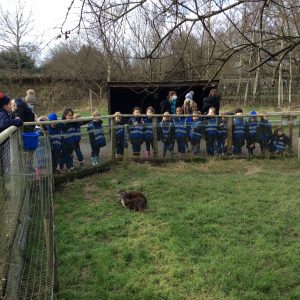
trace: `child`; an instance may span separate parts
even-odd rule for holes
[[[180,116],[184,113],[181,107],[177,107],[176,109],[176,113],[177,117],[174,119],[175,131],[175,138],[177,143],[178,151],[180,158],[183,158],[185,154],[186,146],[186,141],[188,137],[189,127],[187,118],[183,116]]]
[[[102,125],[103,121],[99,119],[101,116],[100,112],[96,111],[92,113],[93,119],[88,125],[87,131],[88,131],[91,148],[91,161],[93,166],[95,166],[99,164],[100,160],[100,148],[106,146],[106,142]]]
[[[195,92],[191,91],[190,92],[186,94],[185,99],[183,104],[183,108],[184,114],[191,114],[198,111],[198,108],[197,104],[193,99],[194,93]]]
[[[287,150],[287,146],[290,144],[290,140],[288,136],[284,133],[283,128],[279,127],[274,130],[274,133],[273,138],[271,151],[274,153],[282,154]]]
[[[115,115],[115,120],[116,132],[115,130],[116,138],[116,158],[120,160],[123,158],[124,152],[124,142],[125,134],[124,125],[122,121],[122,116],[120,112],[116,112]]]
[[[218,126],[217,133],[217,150],[218,154],[225,154],[227,151],[226,141],[227,135],[227,121],[226,117],[222,117]]]
[[[206,118],[204,122],[205,127],[205,129],[206,151],[208,156],[213,156],[216,151],[217,132],[218,130],[218,121],[216,117],[214,117],[216,113],[216,109],[214,107],[210,107],[207,115],[210,116]]]
[[[81,122],[76,122],[75,124],[74,122],[76,136],[75,134],[74,137],[75,153],[80,164],[81,169],[84,165],[83,159],[84,160],[82,152],[80,147],[81,135],[80,136],[81,129],[81,125],[83,125],[83,123]],[[73,117],[75,119],[77,119],[81,118],[81,115],[77,113],[75,113]]]
[[[237,116],[233,118],[233,153],[236,154],[241,154],[242,152],[242,147],[244,146],[245,142],[245,132],[246,126],[244,118],[242,117],[243,115],[243,111],[240,107],[235,110],[235,115]]]
[[[73,153],[75,149],[75,146],[76,138],[75,138],[78,126],[76,123],[73,122],[63,123],[62,128],[63,137],[62,140],[62,156],[60,164],[60,167],[62,170],[65,164],[68,172],[74,169],[73,162]],[[74,115],[74,113],[72,109],[71,108],[67,108],[63,110],[62,120],[72,120]]]
[[[253,152],[255,148],[255,144],[256,140],[258,123],[256,115],[256,111],[252,111],[251,113],[250,111],[250,116],[248,119],[246,126],[246,148],[247,146],[249,156],[253,156]]]
[[[57,172],[64,173],[63,170],[58,167],[59,162],[61,158],[62,144],[62,138],[61,133],[62,135],[62,129],[61,124],[54,124],[52,123],[47,126],[47,131],[49,135],[50,144],[51,146],[52,166],[53,173]],[[48,120],[51,121],[56,121],[57,117],[56,113],[53,112],[48,115]]]
[[[153,127],[152,123],[153,119],[152,117],[155,112],[154,108],[151,106],[149,106],[146,110],[147,117],[143,119],[145,126],[144,138],[146,145],[146,157],[149,158],[150,158],[150,148],[151,146],[153,150]]]
[[[135,115],[131,118],[130,118],[128,123],[129,125],[129,135],[132,145],[133,154],[133,158],[139,158],[142,144],[144,139],[144,122],[142,117],[140,117],[141,112],[141,108],[139,107],[134,107],[132,114]]]
[[[201,136],[202,126],[202,122],[199,118],[199,113],[197,112],[193,112],[192,116],[191,129],[189,134],[192,147],[191,146],[192,152],[195,156],[199,156],[200,154],[200,143],[202,135]]]
[[[173,158],[175,133],[175,128],[173,120],[171,120],[170,113],[166,111],[163,115],[163,118],[158,127],[158,134],[160,139],[163,143],[163,156],[165,159],[167,151],[171,152],[170,153],[170,158]]]
[[[33,165],[34,165],[36,176],[36,180],[39,180],[42,173],[46,174],[47,170],[47,154],[44,141],[42,141],[39,137],[39,144],[37,149],[35,150],[34,155]],[[39,134],[39,136],[43,137],[45,131],[43,127],[44,126],[36,125],[34,131],[35,132]],[[45,116],[41,116],[36,120],[39,122],[47,121],[48,120]]]
[[[268,121],[268,117],[264,111],[258,124],[257,131],[257,141],[259,142],[261,151],[261,154],[265,155],[270,149],[271,142],[272,136],[272,124]]]

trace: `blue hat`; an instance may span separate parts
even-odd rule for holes
[[[56,114],[53,112],[54,113],[50,113],[48,116],[48,120],[50,121],[54,121],[58,119]]]
[[[250,115],[257,115],[256,111],[252,111],[251,110]]]

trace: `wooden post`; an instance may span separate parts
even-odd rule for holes
[[[111,157],[112,161],[115,161],[116,157],[116,130],[115,126],[116,128],[115,118],[111,118],[110,122],[111,128]]]
[[[288,129],[290,142],[288,146],[288,150],[291,152],[292,152],[293,138],[293,118],[290,114],[288,117]]]
[[[227,154],[232,154],[232,118],[234,117],[230,116],[228,117],[227,118]]]
[[[158,148],[157,131],[157,117],[153,117],[152,127],[153,129],[153,158],[158,158]]]

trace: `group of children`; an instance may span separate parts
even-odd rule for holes
[[[53,172],[63,173],[74,169],[74,165],[73,154],[75,153],[81,167],[84,165],[84,158],[80,147],[81,135],[81,126],[87,123],[87,130],[91,147],[91,160],[93,167],[100,163],[100,148],[105,146],[106,142],[104,132],[102,126],[101,114],[96,110],[93,114],[93,120],[89,122],[72,122],[70,121],[82,117],[78,114],[75,114],[71,108],[66,108],[63,112],[61,119],[68,121],[64,123],[52,123],[46,126],[36,126],[34,131],[43,136],[46,130],[49,137],[51,148],[52,162]],[[42,116],[38,118],[38,122],[47,121],[57,121],[58,119],[57,114],[53,112],[48,115],[48,118]]]
[[[177,144],[178,158],[184,158],[186,152],[190,150],[195,157],[200,156],[200,141],[205,138],[206,154],[210,156],[227,152],[227,117],[216,116],[216,108],[210,107],[207,115],[202,115],[195,110],[190,116],[185,116],[182,107],[176,107],[176,116],[171,116],[170,112],[165,112],[162,118],[153,118],[155,111],[150,105],[146,110],[146,117],[141,116],[142,111],[140,107],[134,107],[131,118],[125,119],[119,111],[114,114],[114,121],[116,144],[116,159],[122,159],[127,138],[127,133],[132,146],[133,157],[139,159],[143,143],[145,143],[147,159],[151,157],[151,147],[153,150],[153,128],[157,129],[157,138],[162,144],[163,158],[169,153],[171,158],[173,157],[175,144]],[[93,114],[93,120],[89,122],[71,122],[75,119],[79,119],[80,115],[74,113],[70,107],[63,110],[62,119],[68,121],[64,123],[51,123],[43,129],[37,125],[35,130],[41,134],[46,130],[50,138],[52,157],[53,171],[61,172],[74,169],[73,152],[77,156],[80,166],[83,166],[84,160],[80,147],[81,135],[81,126],[86,124],[91,148],[91,161],[93,166],[99,164],[101,147],[107,146],[101,118],[101,114],[96,110]],[[232,153],[241,155],[243,146],[247,148],[249,155],[253,155],[256,144],[260,145],[261,152],[283,153],[287,150],[290,140],[284,133],[281,127],[276,128],[272,133],[272,125],[264,114],[258,118],[256,111],[252,111],[249,118],[243,117],[243,109],[236,109],[232,121]],[[47,118],[41,116],[37,121],[56,121],[59,117],[54,113],[50,113]],[[157,120],[157,124],[153,125],[153,120]]]
[[[158,140],[162,141],[162,146],[163,158],[169,152],[172,159],[176,142],[177,150],[179,158],[183,158],[186,152],[191,150],[194,156],[200,156],[200,143],[203,136],[206,144],[206,154],[210,156],[227,153],[227,123],[228,117],[216,116],[216,109],[213,107],[209,108],[207,115],[201,116],[200,112],[195,111],[189,116],[184,116],[182,107],[176,107],[176,117],[171,116],[169,112],[165,112],[161,120],[156,124]],[[260,144],[260,148],[262,155],[268,152],[275,153],[282,153],[286,151],[291,141],[284,132],[282,127],[278,127],[272,133],[272,125],[269,121],[267,115],[263,114],[259,117],[255,111],[251,112],[249,117],[245,118],[242,109],[239,108],[235,110],[232,123],[232,150],[233,154],[241,154],[243,146],[246,146],[249,156],[253,155],[256,144]],[[132,112],[133,116],[128,122],[129,138],[132,145],[133,157],[139,158],[143,141],[146,145],[146,157],[150,158],[150,151],[153,144],[153,118],[154,110],[151,106],[146,109],[146,117],[141,117],[141,108],[135,107]],[[124,152],[124,124],[126,123],[121,121],[121,114],[117,112],[116,122],[117,130],[116,136],[117,154],[120,158]]]

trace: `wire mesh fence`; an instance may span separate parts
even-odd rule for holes
[[[52,136],[48,124],[43,126],[45,135],[49,137],[52,144],[52,157],[56,157],[53,172],[60,173],[70,172],[75,168],[82,168],[96,166],[113,160],[136,159],[187,159],[202,158],[214,156],[237,156],[252,157],[289,156],[298,154],[298,140],[299,130],[296,115],[276,115],[244,116],[206,116],[196,115],[192,116],[182,115],[156,115],[149,117],[145,115],[137,116],[130,115],[102,116],[101,124],[90,126],[93,121],[73,120],[68,128],[75,127],[69,131],[61,128]],[[55,139],[59,139],[60,147],[57,154],[55,150]],[[57,121],[55,126],[60,126],[62,121]],[[73,124],[80,124],[78,130],[73,130],[77,125]]]
[[[34,151],[24,151],[21,132],[16,130],[0,145],[1,165],[0,236],[0,275],[1,281],[0,292],[1,299],[52,299],[53,295],[54,273],[54,250],[52,196],[52,180],[50,148],[49,140],[45,137],[40,137],[38,148]]]

